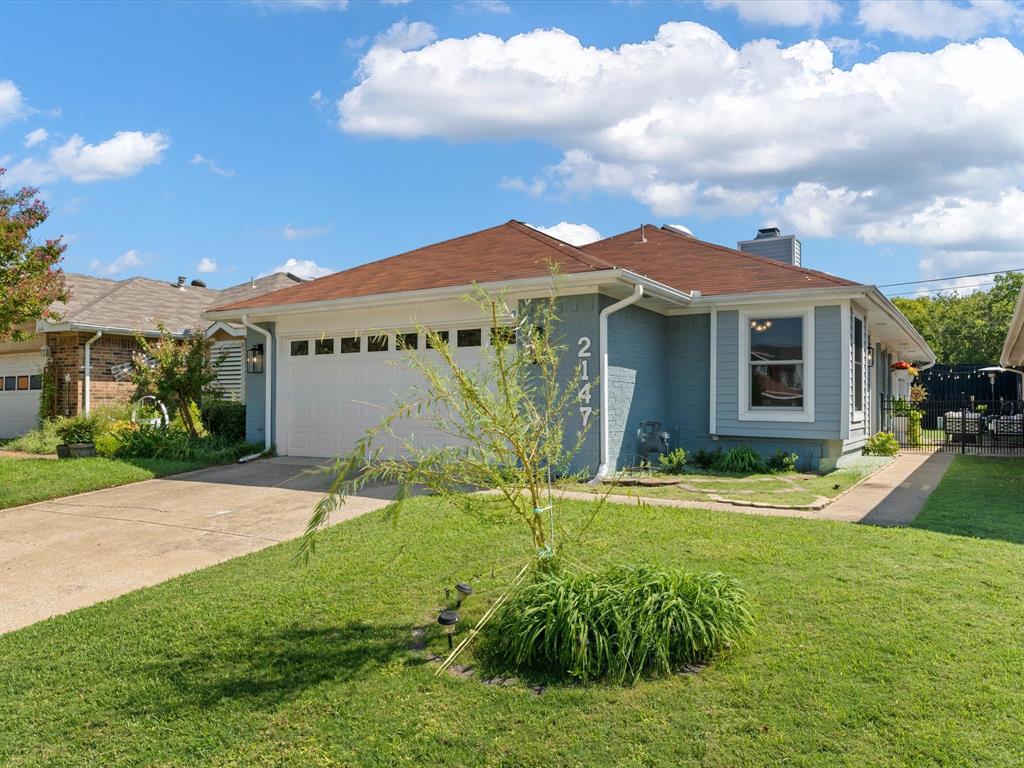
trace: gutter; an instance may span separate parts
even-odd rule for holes
[[[91,404],[90,392],[91,386],[91,345],[96,341],[103,336],[103,331],[101,330],[85,342],[84,349],[84,413],[90,414]]]
[[[273,360],[272,337],[270,332],[256,325],[250,323],[248,314],[243,314],[240,319],[244,326],[262,335],[266,340],[266,348],[264,356],[265,362],[265,423],[264,427],[265,437],[264,444],[265,450],[269,450],[271,446],[272,400],[272,380]]]
[[[644,294],[644,286],[640,283],[636,283],[632,295],[601,310],[599,317],[599,342],[601,352],[599,382],[601,397],[600,421],[601,425],[600,455],[600,463],[596,474],[590,482],[595,483],[607,476],[609,469],[609,426],[608,421],[609,399],[608,372],[608,316],[640,300]]]

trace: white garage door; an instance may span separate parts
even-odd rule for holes
[[[363,336],[291,337],[283,341],[279,449],[293,456],[330,457],[350,452],[360,438],[392,411],[396,401],[404,397],[417,382],[418,375],[406,361],[408,353],[397,352],[395,335]],[[480,364],[485,331],[479,327],[448,330],[449,344],[464,367],[474,367]],[[398,435],[413,437],[418,445],[445,445],[452,440],[424,422],[408,420],[395,425]],[[401,440],[374,443],[388,452],[401,452]],[[403,334],[402,345],[417,344],[421,351],[427,340]]]
[[[35,353],[0,356],[0,439],[18,436],[36,427],[38,422],[39,399],[42,383],[41,374],[44,360],[41,355]]]

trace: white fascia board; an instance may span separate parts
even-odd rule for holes
[[[674,311],[673,314],[689,314],[709,311],[712,306],[718,310],[740,309],[753,305],[792,302],[817,305],[829,300],[841,301],[867,298],[894,321],[920,353],[922,362],[933,364],[937,361],[934,352],[906,317],[874,285],[862,285],[756,292],[694,297],[689,307]]]
[[[71,331],[92,332],[101,331],[105,334],[118,335],[128,335],[133,336],[138,335],[157,338],[161,335],[159,331],[140,331],[136,329],[83,323],[70,322],[53,324],[46,321],[37,321],[37,333],[45,333]],[[170,333],[175,338],[183,338],[189,334],[182,330]]]
[[[234,337],[240,338],[246,336],[246,328],[233,326],[223,321],[217,321],[208,327],[205,332],[207,339],[219,331],[222,331]]]
[[[378,306],[383,303],[396,305],[461,297],[476,289],[494,292],[502,292],[513,298],[535,296],[537,291],[550,291],[553,286],[557,289],[571,290],[576,293],[588,288],[596,291],[601,287],[616,283],[644,285],[645,291],[674,302],[690,302],[689,295],[626,270],[616,268],[592,272],[528,278],[453,286],[302,303],[232,310],[203,312],[202,316],[210,321],[239,319],[244,313],[252,319],[271,319],[277,316],[369,306]]]

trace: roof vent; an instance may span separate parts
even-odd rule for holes
[[[663,230],[674,232],[691,238],[695,237],[692,231],[687,227],[681,224],[669,224],[662,227]]]
[[[207,287],[206,283],[202,280],[198,279],[193,279],[190,284],[191,286],[203,288]]]
[[[187,280],[186,276],[180,275],[177,278],[177,288],[181,290],[185,290],[186,280]]]
[[[801,266],[801,244],[795,235],[782,235],[777,227],[759,228],[756,236],[753,240],[739,241],[737,246],[740,251],[753,254],[797,267]]]

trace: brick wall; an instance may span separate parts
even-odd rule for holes
[[[84,343],[94,334],[71,332],[47,333],[47,344],[50,348],[52,374],[56,383],[56,410],[58,414],[76,414],[84,408]],[[134,391],[134,385],[129,381],[116,382],[110,371],[111,366],[131,362],[133,353],[139,349],[132,337],[123,335],[104,335],[91,345],[91,378],[90,397],[92,406],[128,400]]]

